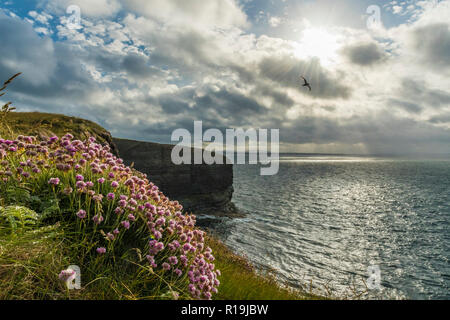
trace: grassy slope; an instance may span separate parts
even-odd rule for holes
[[[74,117],[71,117],[60,114],[55,114],[35,112],[13,112],[8,114],[6,119],[7,123],[14,133],[18,134],[42,137],[48,137],[53,135],[62,136],[67,133],[73,134],[77,139],[84,140],[90,136],[95,136],[99,143],[111,145],[112,141],[111,135],[101,126],[91,121]],[[9,137],[8,128],[0,125],[0,137]],[[116,151],[113,145],[113,151]]]
[[[140,290],[143,279],[136,274],[127,272],[129,266],[123,265],[83,284],[82,290],[66,291],[58,278],[58,273],[70,265],[70,243],[66,242],[65,229],[58,225],[48,227],[25,230],[12,234],[0,226],[0,299],[61,299],[65,298],[86,299],[138,299],[153,298],[149,296],[142,296]],[[209,237],[206,242],[213,250],[216,259],[215,264],[222,271],[221,284],[218,295],[214,299],[236,300],[247,299],[320,299],[320,297],[281,287],[270,275],[263,275],[255,271],[246,259],[235,254],[217,239]],[[8,123],[15,133],[21,134],[48,135],[52,133],[59,135],[70,132],[78,138],[83,139],[89,134],[93,134],[102,142],[106,142],[109,134],[100,126],[89,121],[60,115],[36,113],[13,113],[8,116]],[[0,128],[0,135],[5,135],[4,128]]]
[[[45,299],[49,300],[64,299],[149,299],[154,297],[143,295],[141,290],[142,278],[133,273],[127,272],[127,266],[122,265],[115,270],[108,270],[103,274],[94,279],[89,279],[89,283],[82,277],[82,289],[69,291],[64,289],[63,283],[58,280],[58,272],[70,266],[70,245],[64,242],[64,228],[58,225],[54,225],[24,232],[17,236],[12,236],[0,230],[0,299]],[[320,297],[281,287],[271,276],[258,274],[245,258],[235,254],[217,239],[209,237],[206,243],[212,248],[216,258],[215,265],[222,271],[221,282],[218,293],[213,299],[226,300],[274,300],[321,299]]]

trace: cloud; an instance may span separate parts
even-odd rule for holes
[[[348,99],[351,95],[352,89],[348,86],[344,84],[345,73],[335,74],[323,68],[318,59],[303,60],[289,56],[271,56],[261,60],[258,65],[260,75],[269,79],[278,85],[294,88],[303,93],[319,98],[329,99],[338,98]],[[300,78],[301,74],[307,77],[314,88],[312,92],[306,91],[301,86]]]
[[[273,27],[277,27],[282,23],[282,19],[280,17],[274,16],[269,18],[269,24]]]
[[[343,48],[343,54],[348,57],[351,62],[357,65],[364,66],[370,66],[381,62],[387,59],[387,55],[385,51],[381,47],[375,43],[359,43]]]
[[[428,121],[435,124],[450,124],[450,114],[446,113],[448,114],[444,114],[431,117]]]
[[[33,29],[32,25],[18,18],[8,16],[0,11],[0,30],[2,30],[1,41],[2,52],[0,62],[0,74],[5,80],[11,75],[21,71],[27,74],[26,79],[33,85],[37,85],[41,83],[48,83],[50,77],[57,67],[55,56],[55,48],[53,42],[48,38],[40,38]]]
[[[144,1],[136,0],[124,0],[125,4],[127,8],[148,18],[154,19],[163,24],[194,27],[207,28],[217,27],[221,28],[240,27],[244,27],[248,24],[246,15],[234,0],[210,0],[206,1],[188,0],[148,0]]]
[[[430,89],[426,82],[417,80],[409,79],[403,79],[401,84],[400,93],[401,95],[411,101],[414,101],[422,104],[434,109],[437,109],[445,107],[450,106],[450,93],[442,90],[436,89]]]
[[[122,60],[122,66],[126,71],[129,75],[134,76],[138,78],[145,78],[150,76],[159,74],[161,73],[159,69],[151,66],[149,62],[149,58],[143,55],[133,54],[129,54]]]
[[[398,5],[394,5],[392,8],[394,14],[401,14],[403,11],[403,7]]]
[[[6,79],[17,71],[25,72],[8,90],[8,96],[20,110],[35,110],[64,113],[97,121],[119,137],[170,143],[170,135],[175,128],[191,129],[194,120],[202,120],[205,128],[279,128],[284,151],[351,150],[355,152],[381,153],[419,151],[449,151],[450,130],[450,83],[447,74],[446,41],[448,35],[447,22],[441,19],[441,11],[427,6],[416,11],[418,19],[375,35],[364,29],[338,27],[331,30],[336,36],[337,55],[329,61],[321,61],[319,56],[303,57],[299,51],[305,44],[277,36],[267,23],[262,23],[257,32],[252,29],[243,8],[235,1],[202,1],[152,0],[146,1],[94,1],[92,7],[84,8],[88,2],[70,1],[82,6],[83,30],[69,30],[59,23],[58,14],[65,15],[65,1],[43,2],[52,21],[45,26],[51,37],[36,31],[43,27],[40,9],[21,18],[0,13],[1,42],[0,77]],[[311,93],[301,86],[300,75],[304,75],[314,87]],[[437,16],[438,25],[430,16]],[[417,41],[422,41],[424,46],[418,46]]]
[[[413,113],[420,113],[423,109],[423,107],[422,107],[416,103],[400,100],[392,98],[393,99],[389,99],[388,103],[393,106],[397,106],[403,109],[408,112]]]
[[[52,16],[46,13],[37,13],[37,12],[33,10],[28,13],[28,15],[31,17],[36,21],[44,25],[48,25],[50,20],[53,18]]]
[[[437,23],[415,29],[413,35],[413,41],[414,45],[412,49],[416,50],[422,54],[422,61],[437,68],[450,68],[450,28],[449,24]]]
[[[400,117],[395,117],[384,110],[369,117],[355,116],[345,119],[341,119],[305,117],[296,120],[290,128],[280,131],[282,141],[289,143],[303,144],[314,143],[319,145],[323,144],[340,143],[347,145],[355,145],[361,143],[366,147],[366,151],[370,154],[394,154],[417,153],[446,153],[450,152],[450,133],[448,129],[436,127],[428,123]]]
[[[40,0],[44,3],[47,10],[53,12],[58,15],[62,16],[66,14],[66,10],[69,6],[74,5],[80,7],[81,11],[81,17],[83,18],[87,17],[92,18],[106,17],[110,17],[116,15],[120,10],[122,6],[120,0]]]

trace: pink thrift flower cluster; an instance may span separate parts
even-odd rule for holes
[[[123,161],[112,154],[109,147],[98,144],[92,136],[85,141],[75,140],[71,134],[67,134],[61,138],[55,136],[43,141],[37,141],[35,137],[20,136],[13,140],[0,139],[0,183],[9,184],[25,184],[32,185],[44,179],[43,183],[62,200],[74,205],[72,216],[63,216],[64,219],[77,221],[79,228],[89,226],[92,232],[101,233],[94,249],[97,255],[107,258],[112,252],[125,233],[147,234],[147,241],[143,244],[148,264],[154,271],[170,278],[175,278],[186,282],[186,293],[196,299],[211,299],[212,295],[218,291],[220,271],[215,268],[214,257],[210,248],[204,247],[205,233],[195,227],[196,216],[182,214],[182,206],[176,201],[171,201],[145,175],[124,165]]]
[[[66,270],[62,270],[58,276],[60,280],[65,282],[66,281],[73,276],[74,276],[76,272],[74,270],[68,269]]]

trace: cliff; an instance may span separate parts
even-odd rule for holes
[[[90,136],[96,137],[97,141],[103,144],[109,144],[114,154],[121,157],[128,166],[134,163],[134,168],[147,174],[152,182],[159,186],[162,191],[172,199],[175,199],[182,203],[185,209],[196,214],[204,214],[218,216],[230,216],[238,213],[231,201],[233,192],[233,170],[232,165],[174,165],[171,160],[171,151],[174,146],[147,142],[143,142],[113,138],[109,132],[98,124],[88,120],[56,114],[33,112],[13,112],[7,115],[7,122],[9,126],[15,133],[25,135],[32,135],[40,137],[49,137],[53,135],[63,136],[67,132],[73,134],[75,138],[83,140]],[[0,127],[0,136],[8,134],[6,128]]]
[[[161,191],[172,199],[177,199],[184,207],[186,211],[191,211],[197,214],[205,214],[217,216],[231,216],[237,214],[237,210],[231,201],[233,193],[233,169],[232,165],[208,165],[204,164],[194,165],[176,165],[171,162],[171,151],[174,146],[147,142],[143,142],[123,139],[113,138],[113,142],[118,148],[121,157],[127,165],[134,164],[134,168],[142,172],[147,174],[150,180],[160,187]]]

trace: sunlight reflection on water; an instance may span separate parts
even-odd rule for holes
[[[450,161],[408,161],[365,158],[321,157],[295,158],[283,157],[280,162],[280,173],[275,176],[259,176],[259,166],[236,165],[234,170],[235,184],[234,201],[238,207],[248,213],[244,219],[223,219],[214,226],[226,243],[239,252],[245,253],[252,262],[275,268],[280,279],[294,287],[298,287],[312,280],[315,288],[322,291],[328,285],[336,295],[351,295],[350,285],[361,291],[365,290],[364,281],[368,278],[367,269],[372,264],[380,265],[382,291],[370,291],[366,298],[383,298],[450,299],[449,235],[450,215]]]

